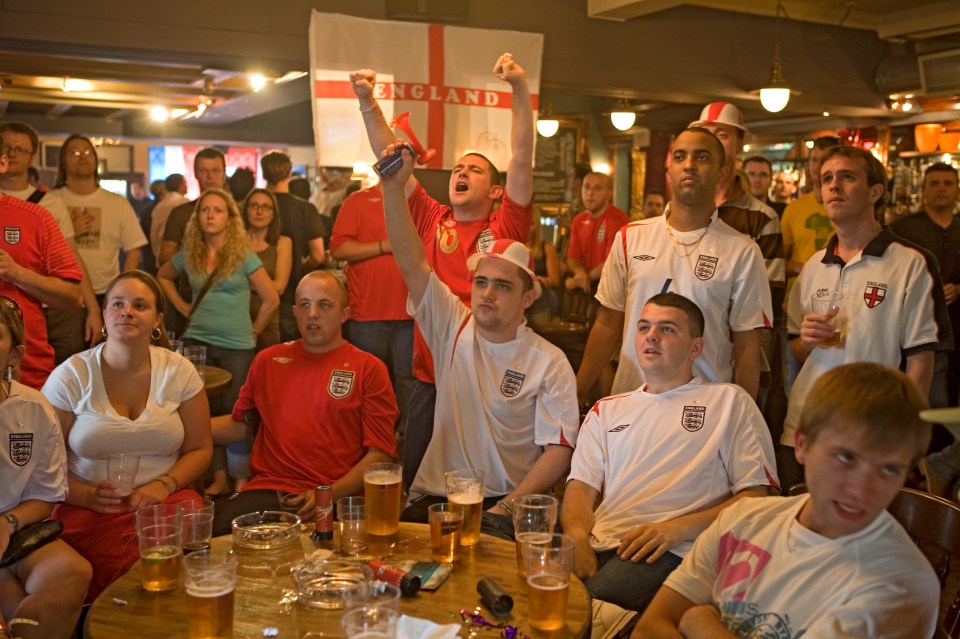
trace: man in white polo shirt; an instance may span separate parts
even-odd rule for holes
[[[777,464],[785,487],[803,481],[802,469],[794,457],[794,439],[806,396],[815,380],[830,369],[849,363],[870,360],[896,369],[905,356],[907,374],[927,397],[933,376],[934,352],[952,348],[952,336],[941,280],[935,259],[925,250],[896,236],[889,228],[882,228],[875,217],[884,202],[886,175],[883,165],[870,152],[854,147],[834,147],[825,152],[820,169],[821,194],[825,211],[837,230],[825,248],[814,254],[804,265],[790,300],[788,311],[788,331],[792,353],[803,366],[791,390]],[[836,291],[842,295],[839,311],[825,315],[812,313],[812,295]],[[834,318],[839,315],[841,342],[832,346],[824,343],[834,336]]]
[[[387,231],[395,258],[409,290],[408,306],[431,350],[437,378],[437,402],[433,434],[410,490],[413,501],[403,515],[408,520],[425,519],[425,506],[445,499],[444,471],[460,468],[474,468],[486,471],[485,508],[498,516],[508,514],[504,505],[518,495],[548,492],[568,470],[579,424],[573,371],[562,352],[525,326],[524,312],[542,292],[528,251],[522,243],[507,239],[495,240],[485,253],[473,253],[467,260],[467,267],[473,274],[469,309],[437,277],[425,259],[423,245],[409,212],[404,187],[413,170],[413,160],[408,150],[403,150],[403,167],[382,181]],[[400,141],[384,150],[384,157],[394,152]],[[505,520],[505,534],[513,531]]]
[[[683,294],[700,307],[708,319],[705,330],[705,351],[694,363],[694,373],[708,382],[735,382],[755,398],[759,384],[761,356],[759,330],[773,325],[770,289],[761,253],[756,243],[718,219],[714,198],[720,178],[726,173],[724,148],[715,135],[695,126],[679,134],[670,153],[668,172],[674,196],[663,216],[630,223],[619,231],[605,263],[596,299],[603,304],[589,337],[577,380],[580,397],[584,398],[621,339],[620,361],[612,390],[614,394],[635,390],[644,380],[633,344],[640,312],[645,302],[655,294],[668,291]]]
[[[772,440],[758,407],[745,391],[731,384],[712,384],[694,376],[693,365],[704,351],[704,315],[692,301],[675,293],[654,295],[642,308],[633,345],[647,382],[639,390],[603,399],[594,405],[582,426],[564,497],[561,519],[564,532],[575,538],[574,571],[594,598],[641,612],[667,577],[680,563],[695,539],[716,517],[720,511],[741,498],[770,495],[770,487],[777,488]]]

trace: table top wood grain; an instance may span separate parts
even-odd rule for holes
[[[204,387],[209,398],[218,395],[226,389],[230,384],[232,380],[232,374],[227,370],[211,365],[205,365],[204,370]]]
[[[455,563],[451,576],[434,592],[421,591],[416,597],[401,599],[401,613],[444,624],[461,623],[460,611],[477,612],[490,621],[514,624],[519,630],[517,637],[564,639],[589,636],[591,619],[590,597],[576,576],[571,576],[566,627],[558,631],[544,632],[532,629],[527,619],[528,601],[526,583],[517,576],[514,543],[484,535],[478,545],[464,550],[463,558]],[[278,639],[326,638],[343,636],[340,621],[342,611],[309,609],[297,604],[281,604],[281,599],[295,588],[289,568],[316,547],[307,535],[302,535],[299,543],[280,550],[235,550],[239,556],[234,618],[234,638],[241,639],[264,637],[264,628],[276,628]],[[161,593],[146,592],[141,588],[140,567],[137,563],[133,569],[105,590],[92,605],[87,619],[85,636],[89,639],[163,639],[188,636],[184,587]],[[429,527],[424,524],[401,523],[399,533],[389,538],[372,538],[367,559],[380,557],[386,563],[408,560],[430,561]],[[494,577],[515,602],[510,615],[498,619],[482,604],[475,585],[483,577]],[[473,639],[499,639],[502,630],[464,626],[459,631],[459,637]],[[212,540],[212,551],[226,551],[232,547],[231,537],[225,536]]]

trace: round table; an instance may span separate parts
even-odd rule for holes
[[[478,612],[490,621],[505,622],[519,627],[518,637],[563,639],[589,636],[591,617],[590,597],[579,580],[571,575],[566,628],[548,633],[532,629],[527,621],[527,584],[516,575],[516,557],[514,543],[483,535],[479,545],[466,549],[447,580],[435,591],[420,591],[416,597],[401,599],[401,613],[442,624],[461,623],[459,611]],[[234,614],[234,638],[263,638],[265,628],[277,628],[277,639],[303,639],[305,635],[331,637],[344,636],[339,622],[342,611],[309,609],[295,603],[284,605],[280,603],[286,592],[294,589],[289,567],[316,548],[309,537],[303,534],[299,543],[280,550],[262,551],[240,550]],[[92,605],[87,618],[85,636],[89,639],[117,639],[125,637],[140,639],[164,639],[188,636],[183,587],[161,593],[145,592],[141,586],[140,568],[138,564],[102,593]],[[387,563],[407,560],[430,561],[429,527],[424,524],[401,523],[399,534],[370,543],[371,558],[380,557]],[[499,619],[483,606],[476,590],[477,581],[483,577],[494,577],[515,600],[511,615]],[[462,626],[458,636],[473,639],[500,639],[500,629]],[[213,551],[230,549],[233,539],[226,535],[212,540]]]
[[[230,384],[232,380],[232,374],[227,370],[207,364],[204,368],[204,387],[208,397],[213,397],[223,392]]]

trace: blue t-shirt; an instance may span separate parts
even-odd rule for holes
[[[241,267],[211,287],[194,313],[184,337],[198,340],[214,346],[239,350],[255,348],[252,332],[252,322],[249,314],[250,298],[251,294],[249,276],[258,269],[262,268],[262,263],[254,251],[248,249]],[[206,281],[207,273],[185,268],[185,254],[182,249],[172,259],[173,265],[178,271],[187,273],[194,298],[198,295]]]

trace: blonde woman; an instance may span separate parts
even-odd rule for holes
[[[260,259],[278,294],[282,294],[289,282],[292,269],[292,241],[290,237],[280,234],[277,202],[273,192],[263,188],[255,188],[247,195],[243,205],[243,219],[252,249]],[[268,328],[257,336],[256,351],[280,343],[279,318],[279,308],[272,315]],[[251,318],[256,318],[262,303],[261,297],[252,294],[250,308]]]
[[[274,285],[250,245],[237,204],[229,193],[220,189],[209,189],[202,194],[187,225],[181,250],[158,270],[158,280],[168,300],[190,322],[183,336],[184,346],[203,345],[207,348],[207,363],[228,370],[232,376],[231,385],[211,401],[211,413],[215,415],[230,414],[253,359],[257,336],[268,328],[272,315],[279,305],[279,298]],[[232,476],[242,481],[249,477],[249,444],[244,442],[228,448],[228,462]],[[186,273],[193,293],[194,304],[186,302],[177,291],[176,280],[181,273]],[[215,483],[207,489],[207,494],[219,494],[227,491],[225,472],[215,464]],[[252,322],[249,314],[251,287],[263,302],[256,317]]]

